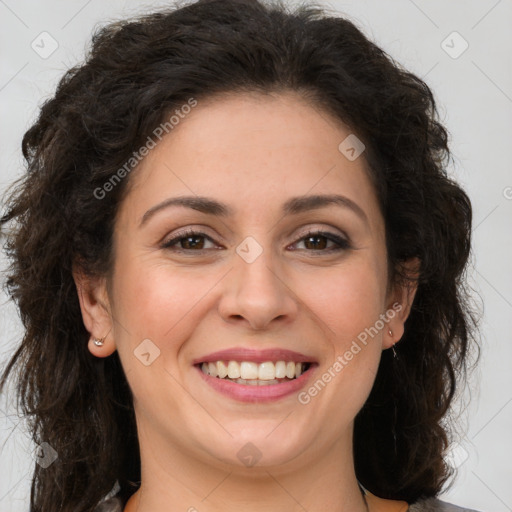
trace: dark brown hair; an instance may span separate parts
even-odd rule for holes
[[[9,197],[3,223],[14,221],[5,246],[11,262],[6,288],[18,307],[25,330],[23,340],[4,371],[1,386],[16,366],[18,397],[36,443],[48,442],[58,453],[58,459],[47,468],[35,465],[31,494],[31,512],[79,512],[92,510],[119,480],[124,501],[136,490],[140,477],[139,450],[131,394],[117,352],[104,359],[92,357],[87,347],[89,335],[83,324],[71,266],[77,261],[88,275],[108,275],[113,261],[112,238],[115,217],[130,179],[128,175],[99,200],[95,192],[118,171],[161,122],[192,97],[198,101],[236,92],[276,93],[294,91],[343,122],[367,145],[364,153],[385,221],[390,284],[407,278],[400,263],[415,256],[421,261],[418,288],[402,340],[396,346],[398,358],[384,350],[372,393],[355,419],[354,448],[356,476],[363,486],[379,497],[409,501],[437,495],[452,474],[444,459],[454,424],[446,421],[455,392],[466,379],[471,346],[477,349],[477,324],[464,279],[470,252],[472,211],[469,197],[446,173],[450,156],[447,131],[439,121],[434,97],[425,82],[402,67],[366,37],[351,21],[313,4],[298,6],[293,11],[283,3],[251,0],[202,0],[130,20],[112,23],[95,32],[85,63],[68,70],[61,80],[53,97],[43,104],[38,120],[25,134],[21,145],[28,168]]]

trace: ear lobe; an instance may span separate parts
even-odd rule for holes
[[[394,315],[389,322],[383,337],[383,348],[390,348],[403,337],[404,329],[404,325],[410,313],[417,289],[421,262],[416,256],[403,263],[403,266],[406,271],[408,276],[414,280],[403,284],[399,284],[395,285],[388,304],[387,311],[394,310]],[[388,334],[390,329],[393,334]]]
[[[100,357],[104,357],[111,354],[115,350],[115,346],[109,334],[112,328],[112,324],[110,312],[110,308],[106,286],[106,280],[102,277],[92,277],[87,275],[79,265],[73,265],[73,278],[76,286],[84,325],[91,336],[89,343],[89,349],[93,355]],[[93,339],[104,339],[104,346],[99,346],[94,344]]]

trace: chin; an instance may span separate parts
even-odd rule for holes
[[[232,430],[227,424],[226,429],[232,433],[234,437],[224,436],[220,439],[214,439],[211,435],[206,441],[204,449],[212,457],[229,465],[251,468],[262,467],[283,466],[291,462],[303,453],[305,447],[311,444],[312,439],[308,441],[296,431],[296,435],[291,436],[289,424],[278,426],[280,421],[265,421],[264,426],[259,422],[247,422],[243,426],[239,424],[240,430]]]

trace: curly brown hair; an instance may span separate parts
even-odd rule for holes
[[[112,238],[116,215],[131,179],[127,176],[99,201],[94,193],[116,173],[158,125],[189,98],[211,98],[217,93],[294,91],[344,122],[366,144],[366,158],[385,222],[390,284],[409,279],[400,263],[416,256],[422,262],[417,291],[396,357],[384,350],[372,392],[354,422],[354,451],[356,476],[365,488],[380,497],[410,502],[439,494],[453,472],[444,460],[455,424],[445,421],[457,390],[466,383],[471,353],[478,352],[477,320],[465,279],[471,248],[472,207],[467,194],[446,173],[451,157],[447,130],[440,122],[434,96],[424,81],[406,70],[369,39],[352,22],[313,3],[291,9],[280,0],[203,0],[107,25],[96,32],[84,64],[66,71],[53,96],[41,107],[39,118],[23,136],[22,147],[28,170],[14,185],[1,223],[14,222],[4,246],[11,262],[6,287],[19,309],[25,330],[23,339],[3,372],[0,389],[16,367],[18,400],[28,418],[34,442],[48,442],[58,453],[58,461],[44,469],[36,463],[31,486],[31,512],[79,512],[92,510],[118,480],[125,503],[140,481],[140,457],[131,392],[116,351],[107,359],[92,357],[87,348],[89,335],[83,323],[72,269],[77,262],[88,276],[108,276],[113,264]]]

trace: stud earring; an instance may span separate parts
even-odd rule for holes
[[[94,339],[94,344],[97,346],[103,346],[104,344],[104,342],[105,338],[101,338],[103,339]]]

